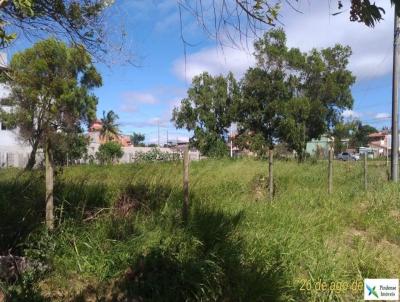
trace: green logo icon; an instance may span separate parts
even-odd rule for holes
[[[376,291],[376,286],[372,287],[372,288],[368,285],[366,283],[366,285],[368,292],[368,296],[371,296],[372,295],[376,297],[376,298],[380,298],[379,297]]]

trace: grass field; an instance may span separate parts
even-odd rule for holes
[[[44,179],[42,173],[21,174],[16,170],[0,170],[0,249],[3,254],[9,250],[49,264],[49,270],[40,274],[29,274],[14,285],[2,284],[3,291],[13,297],[10,301],[251,301],[363,301],[363,278],[400,278],[400,215],[399,186],[387,182],[386,167],[378,162],[371,162],[369,168],[369,190],[363,191],[362,162],[334,162],[334,194],[327,195],[327,163],[322,161],[315,163],[275,162],[275,196],[273,201],[268,200],[267,187],[268,162],[245,160],[208,160],[192,163],[190,169],[190,219],[187,226],[181,223],[182,183],[182,163],[154,163],[103,167],[99,166],[84,166],[67,168],[57,175],[56,193],[58,228],[52,235],[45,232],[42,225],[44,213]]]

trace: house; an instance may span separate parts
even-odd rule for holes
[[[107,140],[105,137],[101,136],[102,122],[99,120],[95,120],[90,126],[88,130],[89,143],[88,150],[88,155],[91,156],[95,156],[96,153],[101,145],[107,142]],[[130,137],[126,135],[120,135],[113,137],[112,141],[118,142],[123,148],[126,147],[131,147],[132,145]]]
[[[331,137],[327,135],[323,135],[318,139],[313,139],[309,142],[306,145],[306,153],[312,156],[323,157],[327,157],[328,155],[329,149],[332,144],[334,140],[333,137]]]
[[[31,146],[20,139],[18,129],[13,129],[8,127],[5,123],[0,120],[0,168],[5,167],[25,167],[28,161],[31,150]],[[8,97],[10,93],[10,89],[4,84],[0,84],[0,107],[2,111],[8,112],[12,112],[12,107],[8,105],[3,100]],[[5,53],[0,53],[0,69],[7,69],[7,58]]]
[[[103,144],[107,142],[107,138],[101,136],[102,124],[103,123],[99,120],[95,120],[90,126],[88,130],[89,137],[90,137],[92,141],[98,144]],[[115,141],[121,144],[122,147],[127,147],[132,145],[130,137],[126,135],[119,135],[112,138],[112,141]]]
[[[386,131],[379,131],[381,132],[372,133],[368,135],[368,146],[374,154],[374,157],[387,156],[391,155],[391,134],[390,134]]]

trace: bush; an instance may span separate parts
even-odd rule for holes
[[[120,159],[123,155],[123,151],[122,150],[121,145],[115,142],[107,142],[99,147],[99,149],[96,155],[97,160],[102,164],[107,164],[114,163]]]
[[[162,152],[161,150],[157,148],[153,148],[148,152],[144,152],[140,151],[135,153],[135,158],[133,159],[137,162],[141,162],[160,161],[165,161],[178,160],[181,156],[177,153]]]

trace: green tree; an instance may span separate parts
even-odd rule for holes
[[[96,154],[96,157],[98,161],[102,164],[109,164],[114,163],[123,156],[123,152],[120,144],[119,143],[110,141],[100,146]]]
[[[274,142],[277,135],[277,128],[278,118],[277,111],[279,105],[289,98],[289,91],[284,81],[284,74],[279,70],[269,72],[260,68],[249,68],[241,82],[241,86],[242,98],[238,99],[235,105],[235,119],[238,123],[239,142],[246,142],[248,149],[260,155],[264,155],[269,148],[273,148]]]
[[[192,84],[187,93],[187,97],[182,100],[180,107],[174,108],[173,113],[172,121],[174,121],[177,128],[185,128],[189,131],[193,131],[194,135],[190,140],[191,145],[199,149],[201,153],[207,156],[223,156],[227,154],[226,137],[233,118],[233,105],[240,96],[240,89],[234,77],[230,72],[226,77],[220,76],[214,77],[205,72],[200,75],[193,78]]]
[[[286,35],[282,29],[275,29],[269,31],[255,43],[255,54],[257,61],[257,67],[249,69],[241,83],[242,93],[242,98],[237,106],[237,120],[242,133],[249,131],[254,134],[261,134],[265,141],[265,145],[272,149],[275,142],[282,141],[286,143],[288,147],[296,151],[300,160],[304,159],[306,143],[313,138],[317,138],[331,129],[340,119],[342,110],[352,108],[353,102],[350,88],[355,79],[347,69],[348,59],[351,53],[350,48],[339,45],[318,51],[314,49],[309,53],[303,53],[295,48],[287,48],[286,43]]]
[[[332,131],[332,135],[334,138],[334,148],[335,152],[344,152],[347,147],[350,147],[350,139],[355,129],[355,123],[353,122],[338,122]],[[342,141],[349,140],[346,144]]]
[[[100,131],[100,137],[104,139],[105,139],[106,142],[111,141],[115,139],[119,136],[120,131],[119,130],[119,125],[117,121],[120,117],[116,114],[112,110],[107,112],[107,115],[104,110],[103,112],[103,116],[101,119],[102,127]]]
[[[136,146],[144,146],[145,135],[141,133],[132,132],[134,133],[131,136],[131,140],[133,145]]]
[[[54,39],[49,39],[37,43],[32,47],[14,55],[10,65],[10,70],[13,80],[8,83],[11,88],[11,98],[13,109],[9,119],[21,130],[21,137],[28,141],[33,140],[44,148],[46,172],[46,224],[49,229],[54,228],[53,201],[54,167],[54,152],[57,141],[62,133],[74,134],[83,123],[87,123],[95,117],[97,98],[90,93],[90,89],[101,85],[102,81],[93,64],[90,56],[82,46],[68,47],[63,43]]]
[[[308,131],[309,125],[308,121],[310,117],[311,104],[308,98],[304,97],[299,97],[295,98],[292,98],[285,102],[280,109],[281,113],[278,129],[278,135],[280,140],[286,142],[288,149],[296,151],[299,161],[303,161],[305,157],[305,152],[307,141],[310,139]]]
[[[89,50],[95,53],[107,51],[104,47],[105,38],[103,13],[106,8],[113,4],[114,0],[78,0],[74,1],[64,0],[0,0],[0,47],[6,46],[17,37],[17,32],[27,37],[36,37],[41,35],[45,36],[50,34],[60,37],[66,37],[71,41],[84,45]]]
[[[367,124],[363,125],[361,121],[355,121],[355,129],[352,136],[350,140],[350,145],[354,148],[365,147],[368,145],[369,139],[369,134],[373,133],[378,132],[378,130],[372,126],[371,126]]]
[[[53,150],[53,154],[54,164],[57,166],[64,166],[77,160],[84,158],[87,154],[89,141],[89,137],[83,134],[81,129],[76,129],[76,131],[68,133],[58,133],[54,138]]]

